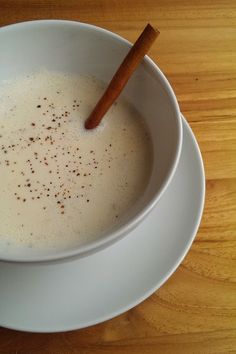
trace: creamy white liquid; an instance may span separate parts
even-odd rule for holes
[[[43,71],[2,83],[0,89],[0,243],[13,247],[19,246],[45,248],[55,247],[59,249],[71,247],[96,239],[104,232],[112,228],[143,193],[149,177],[152,160],[151,143],[140,116],[134,108],[121,98],[110,110],[100,127],[93,131],[85,131],[84,122],[104,90],[103,86],[92,78]]]

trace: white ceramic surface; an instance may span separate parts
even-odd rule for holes
[[[107,84],[131,46],[129,42],[110,32],[97,27],[77,22],[54,20],[45,20],[22,23],[4,27],[0,29],[0,80],[7,79],[20,74],[29,72],[43,68],[72,73],[94,76]],[[156,204],[167,187],[174,174],[180,154],[182,141],[182,130],[180,113],[176,98],[167,80],[160,69],[146,56],[142,63],[130,80],[123,93],[129,101],[133,103],[143,116],[151,133],[154,149],[154,159],[153,168],[149,183],[145,192],[137,203],[126,214],[122,220],[122,224],[117,226],[111,233],[105,235],[96,242],[71,249],[66,249],[61,252],[54,250],[42,251],[32,248],[28,252],[12,249],[11,254],[0,254],[0,259],[10,261],[26,262],[55,260],[76,255],[86,255],[99,250],[118,240],[138,225]]]
[[[197,231],[201,218],[203,209],[205,190],[204,170],[200,152],[195,139],[187,123],[184,121],[183,147],[177,171],[168,189],[162,199],[142,224],[121,241],[95,254],[82,259],[53,265],[22,265],[0,263],[0,325],[14,329],[39,332],[49,332],[64,331],[86,327],[104,321],[120,314],[133,307],[148,297],[164,283],[175,270],[183,259],[190,247]]]

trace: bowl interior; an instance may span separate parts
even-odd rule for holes
[[[66,21],[35,21],[5,27],[0,30],[0,81],[6,79],[42,68],[53,70],[86,75],[92,75],[103,81],[108,83],[130,47],[129,43],[118,36],[107,31],[90,25]],[[122,224],[110,234],[105,236],[97,242],[71,250],[67,250],[62,254],[51,253],[45,254],[33,254],[31,249],[31,255],[21,254],[15,254],[9,255],[10,259],[37,260],[58,258],[74,254],[84,254],[105,246],[114,240],[125,234],[137,224],[149,211],[164,191],[174,171],[178,158],[181,146],[181,123],[178,106],[173,93],[166,79],[154,63],[147,56],[128,83],[122,94],[131,102],[142,115],[145,120],[152,138],[154,154],[153,167],[149,182],[145,192],[134,207],[127,214]],[[0,253],[0,259],[4,257]]]

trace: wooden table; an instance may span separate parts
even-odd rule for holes
[[[0,329],[0,353],[9,354],[42,354],[107,353],[111,354],[188,353],[236,353],[236,2],[232,0],[184,0],[180,1],[170,0],[130,0],[104,1],[88,0],[81,1],[71,0],[32,1],[12,0],[0,0],[0,26],[25,20],[45,18],[60,18],[77,20],[94,24],[111,30],[133,42],[148,21],[160,29],[161,34],[150,55],[162,69],[172,84],[180,104],[181,109],[193,129],[201,148],[206,169],[207,187],[205,210],[200,229],[191,250],[177,271],[161,289],[139,306],[114,319],[87,329],[61,334],[32,334]]]

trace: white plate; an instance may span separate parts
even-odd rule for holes
[[[161,286],[177,268],[189,249],[197,231],[201,218],[203,209],[205,188],[204,170],[200,152],[193,134],[185,120],[183,120],[183,146],[179,165],[175,175],[168,189],[156,207],[141,225],[121,241],[94,255],[78,260],[69,261],[61,264],[45,265],[19,265],[0,263],[0,326],[21,330],[37,332],[56,332],[82,328],[99,323],[114,317],[124,312],[138,304],[149,296]]]

